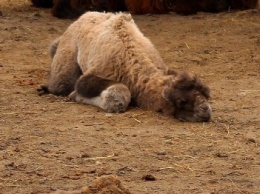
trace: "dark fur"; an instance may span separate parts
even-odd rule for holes
[[[184,0],[186,1],[180,0],[165,0],[168,8],[173,11],[179,14],[185,15],[196,14],[197,12],[196,6],[196,2],[193,0]]]
[[[40,85],[38,89],[37,87],[37,92],[39,96],[46,95],[44,94],[49,94],[50,93],[48,89],[48,86],[46,85]]]
[[[80,8],[80,6],[77,8],[72,6],[71,0],[53,0],[54,4],[54,5],[51,12],[52,12],[53,15],[59,18],[74,18],[78,17],[84,13],[86,11],[82,8]]]
[[[140,14],[155,13],[159,14],[166,13],[169,11],[165,3],[165,1],[155,0],[141,0],[143,1],[137,0],[125,0],[125,3],[128,11],[133,13]]]
[[[125,0],[96,0],[93,6],[93,10],[102,11],[114,12],[121,11],[126,11],[127,9],[125,4]]]
[[[228,0],[231,11],[233,9],[238,9],[242,10],[247,9],[253,9],[257,7],[258,1],[259,0]]]
[[[89,98],[93,98],[99,96],[100,96],[101,93],[109,87],[118,83],[107,79],[101,78],[92,74],[84,74],[86,75],[82,75],[77,81],[75,87],[75,91],[80,95],[83,97]],[[137,102],[133,99],[131,99],[129,106],[134,107],[138,107],[138,106]],[[46,87],[42,88],[46,90],[44,91],[48,91],[48,87],[44,86]]]
[[[82,76],[78,79],[78,80],[76,84],[75,89],[77,92],[79,94],[84,97],[89,98],[100,96],[101,92],[108,88],[110,86],[115,84],[116,83],[110,80],[101,78],[92,74],[87,74]]]
[[[229,9],[229,8],[234,9],[244,10],[245,9],[253,9],[257,7],[258,0],[162,0],[164,1],[156,0],[158,1],[150,0],[146,0],[146,3],[141,3],[141,1],[138,1],[126,0],[126,4],[129,11],[131,11],[135,13],[165,13],[171,10],[179,14],[187,15],[194,14],[201,11],[206,12],[218,13]]]
[[[90,0],[31,0],[34,6],[41,7],[52,7],[52,14],[59,18],[75,18],[81,15],[86,11],[107,11],[111,12],[124,11],[129,11],[135,13],[141,14],[154,13],[166,13],[170,11],[173,11],[179,14],[187,15],[194,14],[201,11],[206,12],[211,12],[215,13],[227,10],[230,8],[232,10],[237,10],[252,9],[257,7],[258,0],[94,0],[96,1]]]
[[[201,11],[206,12],[211,12],[216,13],[224,11],[229,9],[237,9],[241,10],[248,9],[253,9],[257,7],[258,0],[184,0],[165,0],[165,1],[169,8],[177,13],[185,15],[196,14],[196,13]]]
[[[175,13],[186,15],[195,14],[199,11],[212,12],[219,12],[224,10],[228,10],[228,0],[166,0],[162,1],[158,0],[157,1],[153,0],[142,0],[144,1],[136,0],[125,0],[128,11],[135,13],[141,14],[152,13],[166,13],[171,10],[177,12]]]
[[[83,14],[84,12],[89,11],[107,11],[111,12],[122,11],[126,11],[126,7],[124,1],[125,0],[98,0],[94,1],[90,0],[53,0],[54,5],[52,9],[52,14],[57,17],[60,18],[75,18]]]
[[[227,0],[199,0],[198,2],[197,0],[196,7],[197,11],[209,12],[216,13],[226,10],[228,10],[229,4]]]
[[[51,8],[53,5],[53,0],[31,0],[32,4],[37,7]]]

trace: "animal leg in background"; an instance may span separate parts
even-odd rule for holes
[[[59,18],[74,18],[78,17],[84,13],[85,11],[85,10],[80,8],[80,7],[77,8],[72,6],[74,5],[73,1],[69,0],[53,0],[54,6],[53,6],[51,11],[53,15]],[[88,4],[87,1],[86,4]]]
[[[124,84],[115,82],[110,80],[101,78],[92,74],[85,74],[80,77],[77,82],[75,86],[75,91],[72,92],[69,97],[70,99],[80,103],[93,105],[98,107],[102,109],[107,112],[119,113],[120,112],[125,112],[131,100],[131,94],[128,88]]]
[[[53,5],[53,0],[31,0],[32,4],[37,7],[51,8]]]

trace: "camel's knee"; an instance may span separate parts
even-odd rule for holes
[[[102,96],[103,101],[102,105],[104,110],[107,112],[125,112],[130,102],[131,98],[131,94],[128,88],[124,85],[120,83],[118,83],[110,86],[101,93],[101,98]]]

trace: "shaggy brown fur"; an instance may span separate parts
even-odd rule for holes
[[[123,186],[121,182],[118,178],[117,176],[112,176],[112,175],[110,176],[103,176],[94,181],[92,184],[79,190],[71,191],[62,191],[60,190],[53,193],[51,194],[130,194],[130,191]]]
[[[149,39],[145,38],[133,21],[131,15],[127,14],[110,14],[90,12],[85,14],[78,20],[71,25],[60,38],[56,53],[53,59],[49,81],[47,88],[51,93],[59,95],[61,94],[65,95],[72,91],[76,81],[80,77],[75,73],[80,69],[85,74],[92,74],[101,78],[110,80],[122,83],[127,86],[131,93],[131,97],[136,101],[138,106],[144,109],[148,109],[161,112],[168,115],[172,115],[181,120],[194,121],[209,121],[211,114],[211,109],[208,103],[209,93],[208,87],[201,83],[200,79],[193,75],[186,73],[178,73],[168,69],[157,51]]]

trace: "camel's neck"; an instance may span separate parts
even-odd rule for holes
[[[162,72],[158,71],[159,72],[154,72],[150,74],[149,72],[143,73],[139,73],[139,77],[135,80],[131,81],[133,82],[129,84],[129,87],[131,92],[132,98],[136,100],[137,104],[142,108],[147,109],[158,111],[167,103],[165,99],[163,99],[162,94],[163,90],[167,84],[168,83],[172,80],[172,76],[164,75]]]

